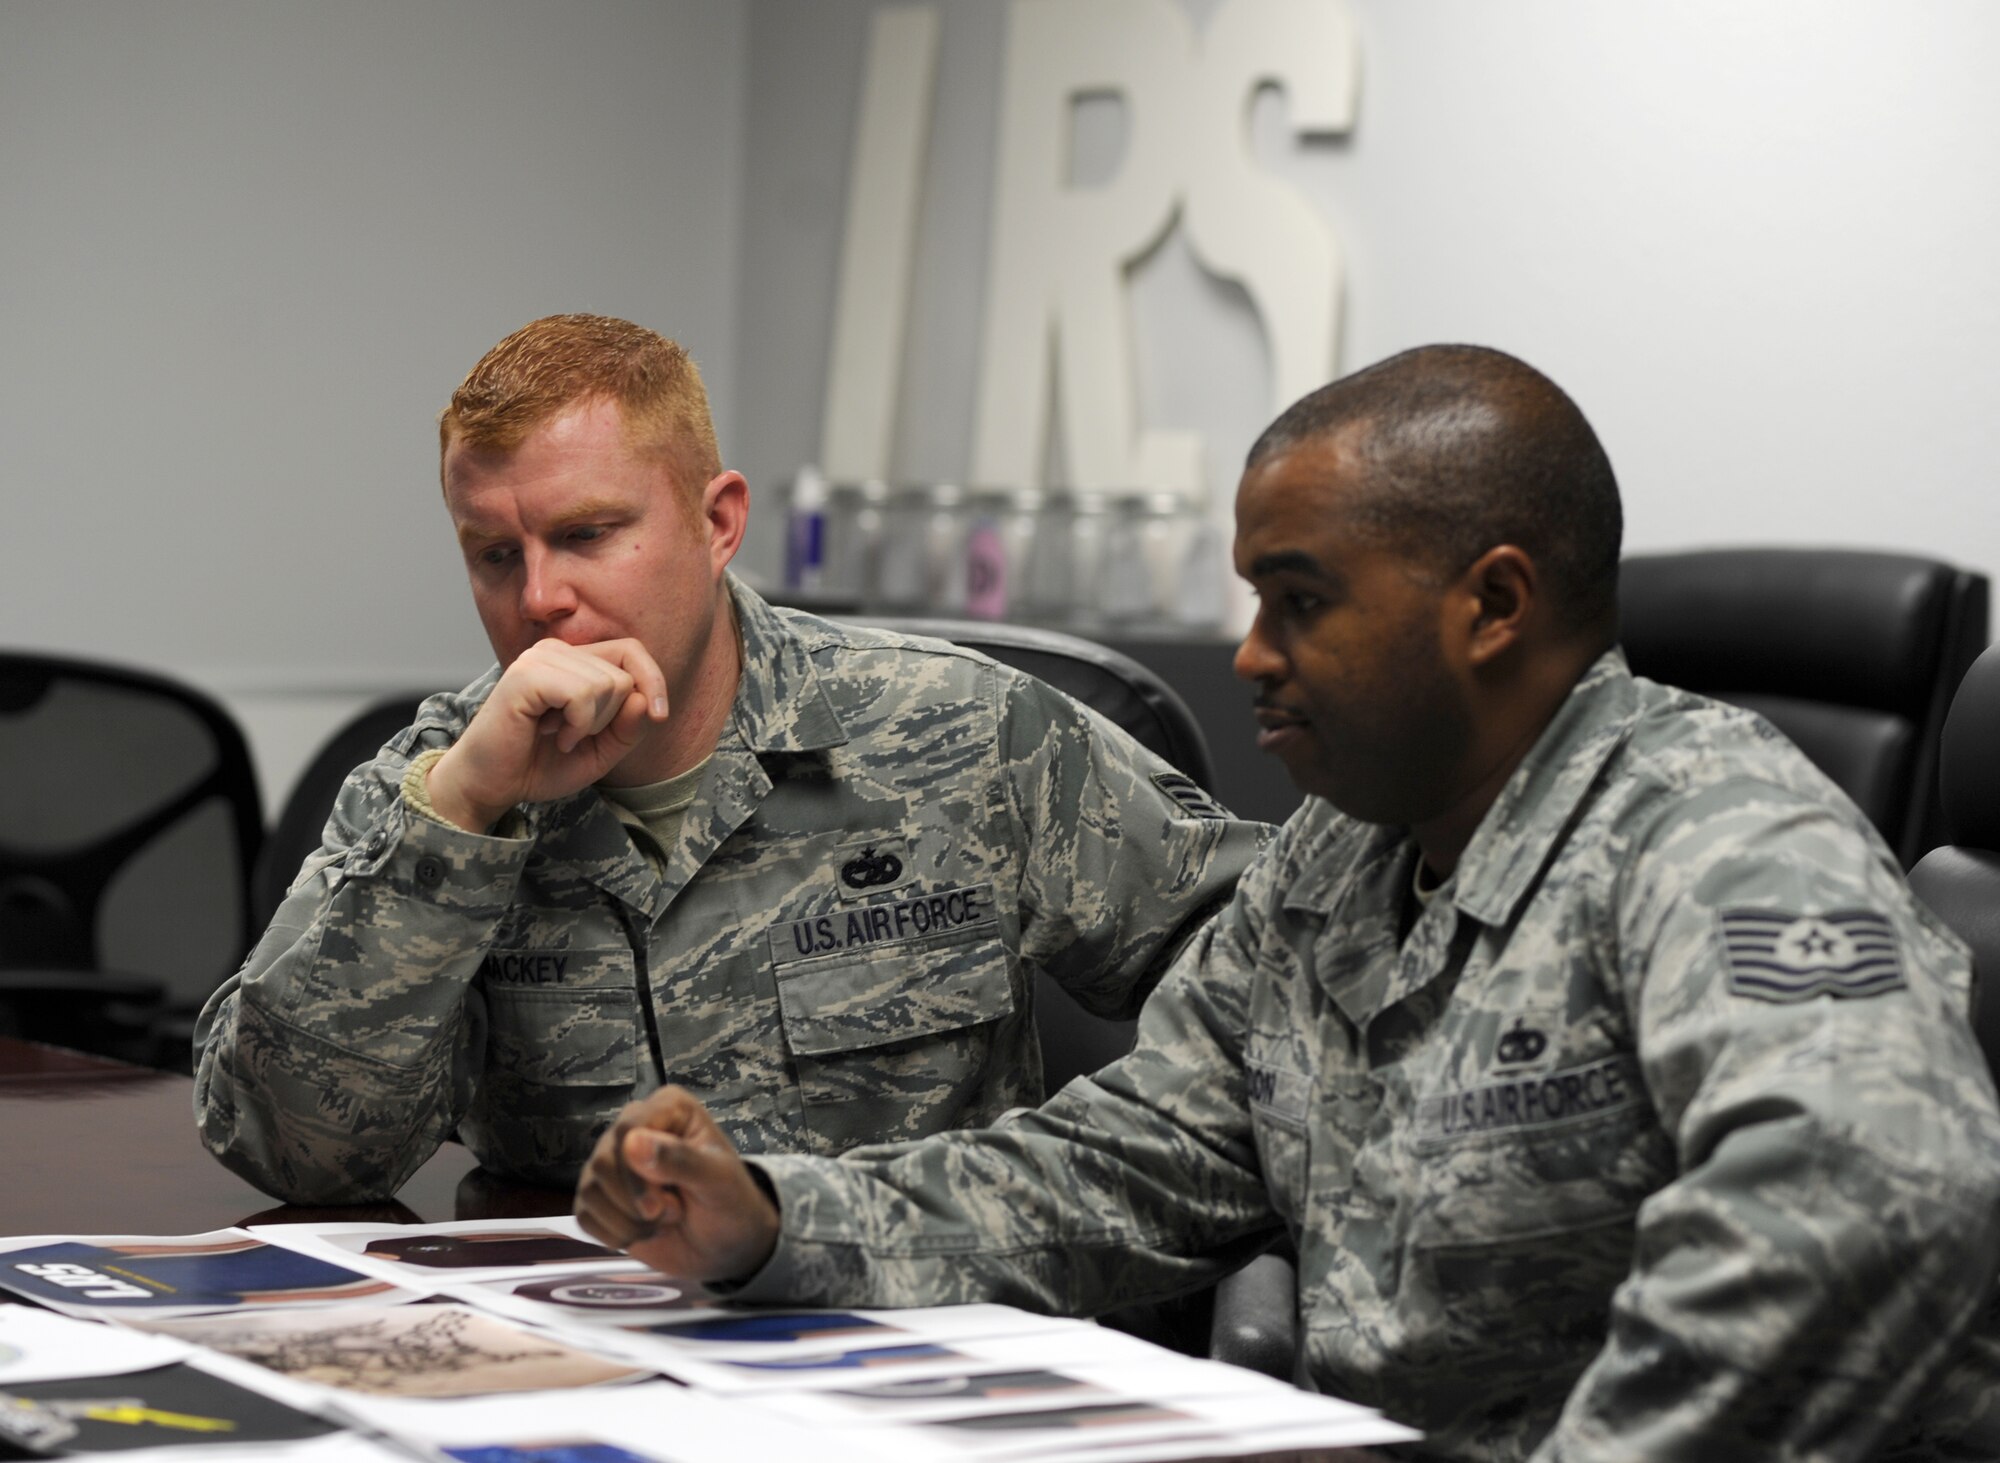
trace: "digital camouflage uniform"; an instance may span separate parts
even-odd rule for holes
[[[295,1201],[357,1201],[392,1193],[455,1129],[486,1168],[533,1182],[567,1186],[619,1107],[669,1080],[695,1091],[742,1148],[820,1152],[984,1122],[1043,1095],[1030,1001],[1039,967],[1097,1012],[1130,1016],[1195,925],[1222,903],[1270,830],[1235,820],[1118,729],[1037,681],[967,651],[774,609],[732,579],[745,666],[731,717],[659,878],[596,790],[517,810],[520,838],[474,835],[417,813],[400,792],[409,759],[455,740],[497,680],[498,667],[463,692],[427,699],[414,724],[343,785],[324,839],[244,967],[208,1004],[199,1027],[196,1105],[206,1145],[261,1188]]]
[[[1892,856],[1850,803],[1760,718],[1632,677],[1615,651],[1591,668],[1487,814],[1450,879],[1408,929],[1417,849],[1404,830],[1360,824],[1311,799],[1245,877],[1232,904],[1181,957],[1145,1010],[1134,1055],[991,1130],[841,1160],[760,1159],[782,1202],[779,1250],[742,1295],[851,1305],[994,1299],[1084,1314],[1199,1281],[1285,1230],[1297,1244],[1305,1365],[1314,1383],[1428,1431],[1424,1456],[1489,1460],[1848,1459],[1906,1437],[1905,1414],[1950,1369],[1961,1391],[1924,1396],[1926,1426],[1953,1433],[1999,1376],[1989,1338],[1962,1346],[2000,1256],[2000,1123],[1987,1070],[1967,1026],[1968,954],[1909,896]]]

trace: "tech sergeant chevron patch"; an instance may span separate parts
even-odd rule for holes
[[[1728,909],[1717,914],[1728,965],[1731,993],[1768,1002],[1797,1002],[1823,995],[1844,999],[1870,997],[1906,987],[1897,935],[1889,919],[1877,913],[1859,909],[1812,916],[1762,909]]]

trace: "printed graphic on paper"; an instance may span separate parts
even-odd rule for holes
[[[919,1407],[929,1410],[944,1401],[986,1401],[1034,1398],[1053,1400],[1111,1395],[1103,1386],[1069,1375],[1049,1370],[1021,1370],[905,1379],[863,1388],[843,1388],[829,1391],[826,1395],[856,1409],[889,1413]]]
[[[1150,1402],[1125,1402],[1100,1405],[1028,1412],[988,1413],[964,1417],[934,1420],[924,1426],[967,1432],[1002,1432],[1052,1430],[1073,1431],[1163,1423],[1203,1421],[1195,1415]]]
[[[0,1253],[0,1287],[62,1310],[91,1312],[108,1309],[225,1308],[244,1306],[298,1306],[380,1298],[397,1293],[393,1283],[239,1234],[151,1240],[62,1241]]]
[[[200,1344],[298,1379],[382,1396],[453,1397],[586,1386],[632,1380],[652,1373],[591,1354],[459,1306],[418,1305],[315,1312],[241,1314],[143,1322],[144,1328]]]
[[[547,1229],[521,1229],[475,1233],[402,1233],[386,1231],[377,1234],[334,1237],[332,1242],[368,1257],[429,1269],[455,1270],[575,1264],[620,1258],[617,1251]]]
[[[675,1310],[711,1309],[718,1300],[695,1282],[679,1280],[654,1272],[626,1272],[591,1273],[530,1281],[510,1286],[510,1294],[530,1300],[577,1310],[617,1312],[660,1309]]]
[[[445,1456],[463,1463],[665,1463],[659,1459],[639,1454],[619,1446],[602,1442],[571,1440],[500,1445],[448,1447],[441,1450]]]
[[[154,1369],[187,1359],[190,1348],[171,1338],[144,1334],[27,1305],[0,1303],[0,1391],[17,1382],[34,1382],[75,1377],[99,1377]]]
[[[339,1431],[334,1425],[188,1365],[180,1364],[114,1376],[10,1383],[0,1392],[0,1440],[38,1453],[63,1454],[196,1445],[267,1443],[305,1439]]]
[[[845,1312],[750,1312],[683,1322],[672,1322],[647,1327],[648,1333],[684,1343],[787,1343],[823,1340],[845,1340],[862,1336],[884,1336],[908,1334],[900,1328]]]
[[[925,1343],[921,1344],[827,1354],[725,1362],[721,1365],[748,1370],[798,1372],[841,1370],[889,1369],[895,1367],[935,1361],[968,1360],[963,1354],[941,1345]]]

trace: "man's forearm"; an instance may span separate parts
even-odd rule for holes
[[[297,1203],[351,1203],[383,1199],[394,1193],[450,1133],[451,1044],[440,1041],[427,1063],[403,1070],[341,1049],[263,1011],[239,989],[223,993],[204,1015],[195,1104],[203,1142],[224,1164],[278,1198]]]
[[[469,1093],[475,1054],[463,1050],[471,981],[525,862],[527,843],[479,839],[395,806],[344,846],[323,850],[324,863],[290,894],[242,971],[213,996],[198,1029],[197,1111],[206,1144],[225,1162],[281,1198],[347,1202],[391,1193],[451,1130]]]
[[[1162,1123],[1154,1135],[1136,1134],[1106,1112],[1114,1108],[1145,1122],[1144,1108],[1099,1088],[1095,1079],[993,1128],[941,1134],[914,1143],[856,1151],[837,1159],[765,1156],[752,1161],[771,1182],[780,1210],[780,1238],[769,1263],[740,1288],[745,1299],[837,1305],[912,1306],[995,1300],[1050,1314],[1093,1315],[1138,1300],[1184,1292],[1233,1268],[1264,1242],[1276,1219],[1254,1174],[1217,1160],[1214,1149]],[[1118,1083],[1115,1066],[1099,1077]]]

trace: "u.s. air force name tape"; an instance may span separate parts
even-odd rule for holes
[[[1897,932],[1889,919],[1874,911],[1843,911],[1817,916],[1762,909],[1729,909],[1718,912],[1719,929],[1727,960],[1729,988],[1733,994],[1768,1002],[1791,1003],[1823,995],[1843,999],[1871,997],[1906,987]]]
[[[1630,1053],[1619,1053],[1584,1064],[1543,1073],[1524,1075],[1465,1089],[1423,1096],[1418,1102],[1416,1134],[1419,1141],[1437,1142],[1482,1132],[1533,1127],[1607,1112],[1646,1101],[1635,1058]]]
[[[998,923],[991,881],[975,885],[939,891],[928,891],[774,925],[769,932],[773,963],[782,964],[920,939],[952,931]]]

